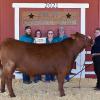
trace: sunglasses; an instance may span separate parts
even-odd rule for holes
[[[53,32],[48,32],[48,34],[53,34]]]

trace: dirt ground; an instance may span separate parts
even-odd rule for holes
[[[81,79],[80,88],[79,87],[79,79],[72,79],[71,81],[64,84],[64,89],[66,94],[67,95],[63,97],[59,97],[58,85],[57,81],[55,82],[50,82],[50,83],[39,81],[41,82],[36,83],[32,82],[34,83],[27,85],[28,84],[23,84],[22,80],[14,79],[13,80],[13,85],[14,91],[16,95],[16,97],[14,98],[10,98],[9,94],[8,96],[8,92],[7,88],[5,93],[0,93],[0,100],[100,100],[100,91],[94,90],[95,85],[96,83],[96,79]]]

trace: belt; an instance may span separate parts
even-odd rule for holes
[[[100,53],[93,53],[92,56],[100,56]]]

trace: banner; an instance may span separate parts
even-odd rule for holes
[[[34,38],[34,43],[41,44],[46,43],[46,37],[41,37],[43,38]]]
[[[60,25],[58,24],[63,25],[79,25],[80,12],[79,9],[63,9],[61,10],[48,10],[50,11],[46,10],[34,10],[36,11],[32,10],[30,11],[31,10],[27,11],[29,10],[25,11],[23,10],[21,13],[21,20],[25,27],[27,25],[32,25],[30,26],[35,25]]]

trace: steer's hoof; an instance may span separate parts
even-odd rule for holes
[[[16,97],[16,95],[14,94],[10,94],[10,97]]]
[[[1,89],[1,93],[4,93],[5,91],[5,89]]]
[[[64,94],[66,93],[64,93],[60,94],[61,97],[66,95]]]

